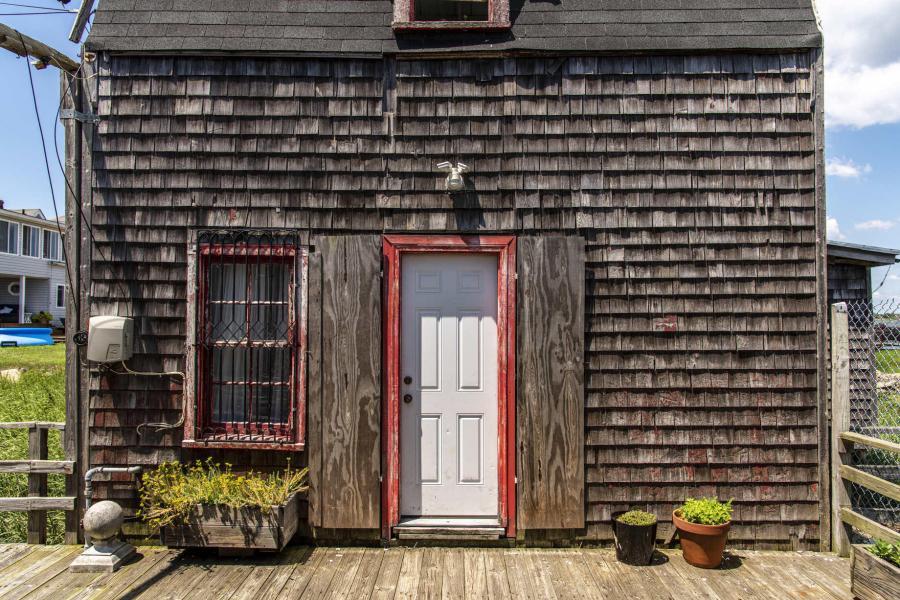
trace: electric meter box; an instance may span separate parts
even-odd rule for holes
[[[114,316],[96,316],[90,318],[88,332],[87,360],[94,362],[107,363],[126,361],[132,356],[133,340],[133,320],[130,318]]]

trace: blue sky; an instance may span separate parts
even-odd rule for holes
[[[827,196],[830,238],[900,249],[900,11],[896,10],[898,0],[817,0],[826,40],[826,153],[828,164]],[[0,96],[0,196],[10,208],[39,208],[53,216],[50,190],[43,161],[25,63],[8,52],[0,51],[0,79],[4,87]],[[63,211],[63,182],[55,157],[52,138],[59,95],[59,73],[52,67],[42,71],[32,70],[42,122],[47,139],[58,208]],[[2,14],[0,21],[76,57],[79,48],[66,39],[75,15],[61,14],[13,17]],[[881,298],[895,298],[900,303],[900,266],[874,271],[873,286],[885,283],[877,293]],[[14,3],[61,8],[55,0],[9,0]],[[0,4],[0,13],[29,12],[34,10]],[[61,129],[56,128],[61,145]],[[68,5],[77,8],[78,0]]]

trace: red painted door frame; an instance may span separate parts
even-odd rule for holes
[[[392,527],[399,523],[400,454],[399,447],[400,376],[400,343],[401,259],[404,254],[421,253],[484,253],[498,255],[498,429],[499,517],[508,537],[516,536],[515,515],[515,355],[516,241],[514,236],[442,235],[398,235],[384,235],[383,242],[384,293],[383,338],[384,373],[383,382],[382,430],[383,468],[382,491],[382,538],[390,539]]]

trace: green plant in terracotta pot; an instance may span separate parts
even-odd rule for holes
[[[619,561],[631,565],[642,566],[650,564],[655,548],[657,525],[657,518],[654,514],[638,510],[633,510],[613,515],[613,527],[615,535],[616,556]]]
[[[732,516],[732,499],[724,503],[713,497],[696,499],[688,498],[684,504],[673,512],[673,522],[678,531],[684,559],[690,564],[702,568],[717,568],[721,563]]]

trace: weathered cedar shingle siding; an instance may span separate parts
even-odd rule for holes
[[[94,253],[91,314],[113,310],[122,293],[112,279],[124,276],[138,330],[133,368],[180,369],[183,365],[188,227],[292,227],[318,232],[578,232],[586,241],[585,467],[587,539],[608,539],[610,512],[634,506],[653,509],[666,519],[674,504],[691,494],[735,498],[734,543],[817,545],[819,535],[816,369],[816,165],[810,54],[541,59],[417,60],[216,59],[99,57],[100,126],[94,141],[93,230],[109,262]],[[179,409],[178,385],[151,379],[93,377],[91,439],[95,464],[150,463],[178,456],[179,434],[165,434],[140,447],[134,427],[144,419],[176,421]],[[475,193],[450,197],[433,165],[451,158],[470,164]],[[657,327],[666,315],[675,315],[678,332],[662,333]],[[243,459],[262,465],[272,457],[249,453]],[[397,86],[384,86],[395,69]]]
[[[151,4],[128,0],[101,0],[88,41],[88,49],[129,52],[177,51],[184,52],[300,52],[374,54],[423,51],[436,52],[495,51],[500,50],[578,52],[602,51],[769,50],[819,47],[822,41],[810,0],[604,0],[510,1],[510,31],[441,33],[438,42],[433,32],[395,34],[392,30],[393,4],[390,0],[239,0],[205,1],[157,0]]]

